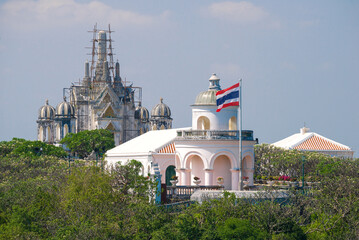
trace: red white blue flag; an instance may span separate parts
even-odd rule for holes
[[[222,109],[231,106],[239,106],[239,90],[240,84],[238,83],[226,89],[218,91],[216,94],[217,100],[216,99],[217,104],[217,108],[216,112],[220,112],[221,110]]]

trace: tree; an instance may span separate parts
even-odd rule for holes
[[[0,142],[0,157],[22,157],[37,158],[42,155],[60,157],[64,157],[68,154],[60,147],[56,147],[56,146],[39,141],[31,141],[23,139],[18,138],[14,138],[10,141],[4,141]]]
[[[70,149],[72,154],[77,154],[80,158],[84,158],[88,156],[94,150],[97,154],[101,154],[114,147],[114,139],[113,135],[110,131],[103,129],[98,129],[96,130],[88,130],[82,131],[78,133],[70,133],[65,136],[61,141],[61,143],[66,145]]]

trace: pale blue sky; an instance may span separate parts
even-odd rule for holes
[[[298,132],[305,122],[311,130],[359,151],[359,112],[358,107],[359,45],[359,1],[289,1],[285,0],[267,1],[178,1],[171,0],[155,1],[141,0],[123,1],[47,0],[33,1],[21,0],[17,1],[0,1],[0,77],[2,85],[0,89],[0,140],[10,140],[13,136],[36,140],[36,122],[39,109],[48,98],[54,108],[62,99],[62,89],[83,78],[83,63],[90,58],[88,48],[92,35],[87,32],[97,22],[99,28],[106,28],[110,22],[113,33],[115,58],[120,61],[122,77],[143,88],[143,105],[150,110],[159,102],[160,96],[171,107],[175,127],[191,126],[191,107],[197,94],[208,88],[208,79],[214,71],[221,79],[221,86],[225,88],[236,82],[239,78],[243,78],[243,129],[252,129],[261,142],[271,143]]]

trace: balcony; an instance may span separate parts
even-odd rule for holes
[[[177,131],[177,138],[179,139],[194,140],[202,140],[200,139],[207,140],[239,140],[239,131],[223,130],[180,130],[182,131]],[[254,141],[253,136],[253,131],[251,130],[242,130],[242,140],[245,141]]]

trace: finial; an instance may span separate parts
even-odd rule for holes
[[[162,104],[163,102],[163,98],[161,96],[160,101]]]
[[[47,105],[49,105],[49,102],[47,98],[45,101],[46,106]]]
[[[141,107],[141,101],[139,101],[138,106]]]
[[[66,101],[66,96],[63,97],[64,101],[65,103]]]

